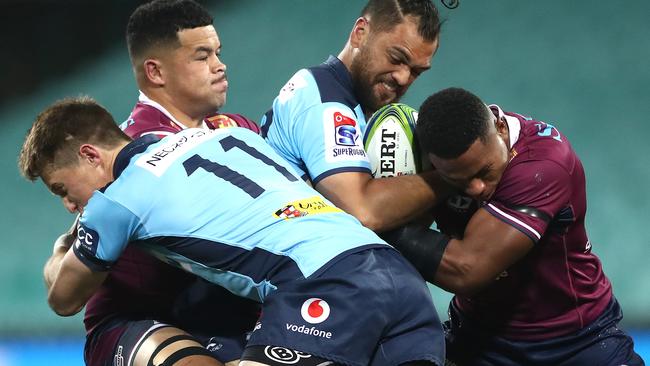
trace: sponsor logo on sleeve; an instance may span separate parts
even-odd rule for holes
[[[99,242],[99,235],[96,231],[91,229],[80,223],[79,224],[77,230],[77,239],[76,243],[77,249],[82,249],[85,253],[90,253],[94,256],[97,250]]]
[[[357,141],[359,137],[359,132],[357,128],[357,124],[355,120],[342,114],[342,113],[338,111],[333,114],[334,125],[335,131],[335,144],[342,146],[355,146]]]
[[[314,196],[309,198],[289,203],[274,213],[274,217],[284,219],[286,220],[294,218],[301,217],[309,215],[338,212],[344,212],[336,207],[329,204],[320,196]]]
[[[346,111],[340,108],[326,108],[323,113],[323,119],[325,146],[325,157],[327,162],[331,162],[355,160],[367,160],[366,152],[363,148],[360,137],[361,133],[359,125],[351,111]]]

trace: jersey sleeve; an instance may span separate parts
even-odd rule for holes
[[[301,152],[301,156],[313,185],[315,185],[327,176],[343,172],[364,172],[371,174],[370,165],[362,143],[362,137],[360,125],[354,112],[348,107],[340,103],[332,102],[313,106],[296,117],[297,143]]]
[[[535,243],[541,239],[553,218],[569,201],[571,193],[571,177],[565,169],[553,161],[542,160],[540,161],[529,161],[518,164],[506,171],[496,192],[483,208],[499,219],[512,226],[526,235]]]
[[[73,246],[73,250],[77,257],[81,261],[93,271],[108,271],[117,260],[137,229],[139,221],[136,215],[118,203],[110,199],[100,192],[95,192],[85,208],[77,228],[77,238]]]

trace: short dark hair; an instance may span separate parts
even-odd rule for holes
[[[75,98],[67,98],[56,102],[41,112],[28,132],[21,150],[18,164],[22,175],[33,182],[51,169],[63,167],[77,161],[77,152],[80,146],[85,143],[91,143],[108,148],[115,147],[121,142],[130,141],[129,137],[118,127],[110,113],[90,97],[84,96]]]
[[[367,4],[361,12],[361,16],[368,16],[371,20],[373,27],[381,32],[389,31],[402,22],[406,16],[412,16],[418,19],[418,32],[421,37],[428,41],[433,41],[437,39],[440,33],[441,23],[438,12],[431,0],[369,0]]]
[[[132,62],[152,47],[161,45],[166,46],[178,43],[177,31],[212,25],[213,19],[206,9],[198,3],[192,0],[155,0],[138,7],[131,15],[128,22],[126,32],[127,45]]]
[[[449,88],[440,91],[428,97],[421,106],[419,110],[416,132],[421,146],[425,153],[430,153],[440,158],[447,159],[457,158],[468,150],[477,139],[486,142],[489,124],[492,120],[489,108],[475,95],[468,91],[461,88]]]

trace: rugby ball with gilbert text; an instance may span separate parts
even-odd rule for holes
[[[406,104],[398,103],[392,103],[381,108],[372,115],[367,124],[363,138],[363,143],[371,166],[372,174],[376,178],[415,174],[421,172],[421,155],[415,133],[418,112]]]

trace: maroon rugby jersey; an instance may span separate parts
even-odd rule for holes
[[[87,333],[92,332],[95,327],[105,320],[115,315],[144,319],[155,319],[161,321],[170,321],[172,314],[172,306],[179,292],[187,287],[196,277],[184,271],[166,264],[132,246],[127,246],[117,262],[111,269],[107,278],[86,305],[84,322]],[[182,124],[175,120],[164,108],[141,93],[139,100],[128,119],[120,126],[131,138],[138,138],[148,134],[163,136],[175,133],[185,128]],[[204,119],[204,126],[211,129],[238,126],[248,128],[259,133],[259,129],[255,123],[238,114],[216,114]]]
[[[497,218],[519,230],[533,240],[535,246],[526,256],[502,273],[490,286],[471,298],[456,296],[453,300],[463,313],[479,322],[496,334],[510,339],[535,340],[556,337],[576,331],[591,323],[602,313],[612,298],[611,284],[602,269],[600,261],[591,251],[591,245],[585,229],[586,199],[585,174],[581,162],[565,137],[554,126],[513,113],[505,113],[495,104],[491,108],[495,115],[505,116],[510,130],[510,144],[513,155],[492,197],[480,205]]]

